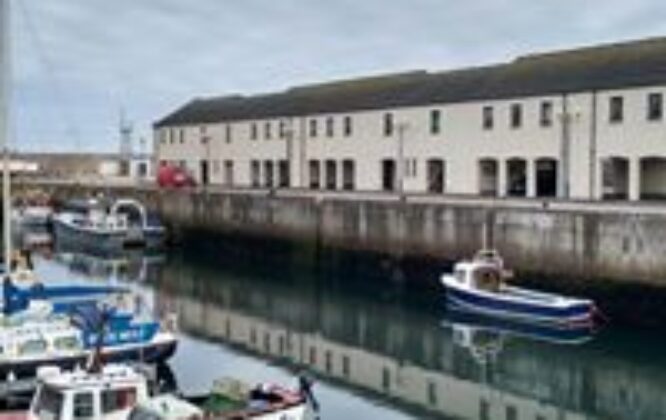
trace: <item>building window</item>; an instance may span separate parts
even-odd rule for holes
[[[522,106],[519,104],[512,104],[510,110],[510,124],[512,129],[520,128],[522,124]]]
[[[540,117],[540,123],[542,127],[548,127],[552,126],[553,120],[553,106],[552,102],[548,101],[541,102]]]
[[[615,96],[610,98],[609,107],[609,121],[612,123],[618,123],[623,121],[623,97],[619,96]]]
[[[650,93],[648,96],[648,121],[657,121],[662,120],[663,116],[663,95],[660,93]]]
[[[207,132],[207,127],[205,126],[200,126],[200,135],[202,136],[206,136]]]
[[[494,112],[493,107],[489,106],[485,106],[482,111],[483,127],[485,130],[489,130],[493,128],[494,124]]]
[[[319,161],[315,160],[311,160],[309,163],[309,184],[311,189],[320,189],[320,165]]]
[[[261,187],[260,186],[261,175],[260,162],[256,160],[252,160],[251,163],[251,186],[255,188]]]
[[[393,114],[389,113],[385,113],[387,114],[384,114],[384,136],[392,136],[394,131],[394,125]]]
[[[252,123],[250,127],[250,139],[253,140],[257,140],[258,136],[258,127],[256,123]]]
[[[343,189],[350,191],[355,189],[355,162],[350,159],[342,161],[343,179]]]
[[[231,143],[233,139],[233,131],[232,126],[231,124],[227,124],[225,128],[225,139],[226,143]]]
[[[270,122],[266,122],[264,125],[264,136],[266,140],[270,140],[272,135],[271,130],[271,124]]]
[[[282,139],[286,137],[286,125],[285,121],[281,120],[279,122],[279,126],[278,131],[279,131],[278,135],[280,139]]]
[[[353,132],[353,127],[352,118],[351,116],[347,116],[345,117],[344,118],[344,135],[347,137],[351,136]]]
[[[326,120],[326,136],[329,137],[333,137],[334,135],[334,121],[333,117],[328,117]]]
[[[175,131],[172,127],[170,130],[169,128],[169,143],[173,144],[175,141]]]
[[[312,138],[316,138],[317,136],[317,120],[315,119],[311,119],[309,122],[309,136]]]
[[[168,140],[167,141],[168,135],[168,130],[163,129],[161,130],[160,131],[160,143],[162,144],[166,144]]]
[[[431,134],[435,135],[440,133],[441,129],[441,111],[439,110],[431,110],[430,115],[430,130]]]
[[[179,132],[179,142],[182,144],[184,144],[185,140],[185,134],[184,129],[180,129]]]

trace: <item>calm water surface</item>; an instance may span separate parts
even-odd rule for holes
[[[529,420],[620,419],[666,419],[666,342],[659,331],[636,331],[607,328],[596,335],[558,336],[548,331],[536,331],[513,325],[489,325],[486,321],[447,315],[441,308],[441,297],[436,288],[413,290],[409,285],[436,281],[437,266],[423,272],[417,280],[396,272],[394,262],[348,260],[305,250],[249,249],[243,244],[213,243],[205,250],[173,251],[167,255],[146,257],[138,254],[104,258],[69,252],[38,260],[38,269],[44,279],[52,281],[75,278],[87,281],[127,283],[143,293],[157,308],[179,311],[182,341],[177,354],[170,362],[180,388],[187,392],[205,391],[215,378],[232,375],[251,381],[277,381],[294,384],[296,374],[306,371],[317,378],[316,390],[324,419],[375,419],[441,418]]]

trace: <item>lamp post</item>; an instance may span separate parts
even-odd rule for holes
[[[398,138],[397,151],[397,187],[398,193],[401,199],[404,199],[404,188],[405,168],[404,147],[405,133],[409,127],[409,123],[405,122],[402,122],[397,125]]]
[[[285,118],[280,121],[282,131],[281,135],[285,138],[286,170],[286,178],[283,187],[290,188],[291,186],[291,181],[293,154],[293,136],[294,132],[291,118]]]
[[[572,124],[580,118],[580,112],[577,110],[573,110],[569,109],[568,100],[566,94],[563,98],[562,111],[559,117],[562,125],[561,142],[561,151],[560,149],[561,159],[560,188],[560,198],[565,199],[570,198],[570,159]]]

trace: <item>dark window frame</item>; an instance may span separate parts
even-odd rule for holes
[[[510,127],[513,129],[520,129],[523,124],[523,109],[522,104],[518,103],[513,103],[510,107]]]
[[[553,118],[553,113],[554,107],[552,101],[542,101],[540,107],[540,123],[541,127],[552,127],[554,119]]]
[[[609,123],[617,124],[623,122],[624,118],[624,97],[618,95],[616,96],[611,96],[609,99],[609,113],[608,117],[609,119]]]
[[[313,118],[309,120],[309,126],[308,133],[310,138],[316,138],[318,135],[318,120],[315,118]]]
[[[442,111],[439,109],[434,109],[430,111],[430,132],[433,136],[441,133],[441,129]]]
[[[395,125],[394,120],[393,113],[387,112],[389,113],[384,113],[383,118],[383,133],[385,137],[390,137],[394,135],[395,129]]]
[[[492,130],[494,127],[494,107],[492,106],[484,106],[482,110],[482,126],[484,130]]]
[[[647,120],[652,122],[659,121],[663,120],[664,115],[663,102],[663,94],[659,92],[652,92],[648,94],[647,99],[648,112],[647,113]]]
[[[345,138],[346,137],[350,137],[353,133],[353,121],[351,116],[345,116],[343,126],[344,124],[344,129],[343,129]]]

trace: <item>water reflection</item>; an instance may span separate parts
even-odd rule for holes
[[[662,398],[666,385],[666,362],[661,351],[665,342],[648,334],[608,330],[593,339],[590,331],[560,332],[448,313],[444,319],[436,310],[406,303],[401,297],[374,286],[347,287],[343,284],[359,284],[364,279],[351,277],[328,280],[315,279],[312,271],[270,269],[269,262],[253,269],[229,259],[203,262],[173,254],[159,269],[160,261],[147,271],[126,269],[124,279],[151,280],[157,306],[179,311],[181,329],[188,335],[220,343],[244,353],[296,371],[307,369],[325,381],[338,385],[360,396],[395,406],[417,417],[435,417],[475,419],[506,419],[567,420],[601,418],[666,419],[666,406]],[[67,261],[71,270],[105,276],[116,272],[102,267],[115,264],[114,259],[79,257]],[[205,372],[209,361],[196,357],[198,349],[194,349],[190,366]]]

